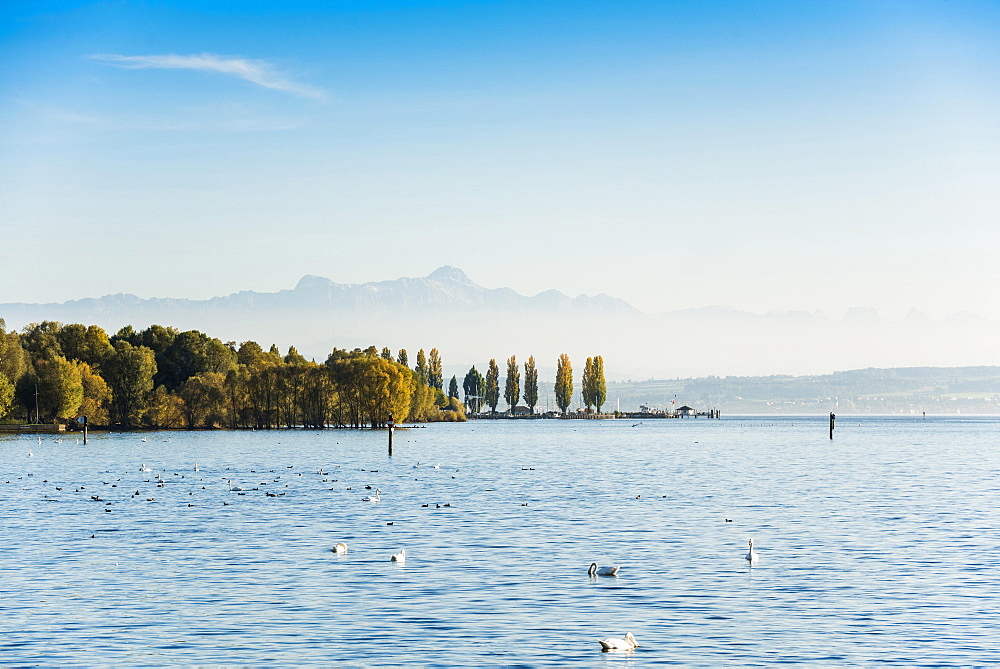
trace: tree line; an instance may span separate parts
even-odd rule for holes
[[[534,357],[530,356],[524,364],[523,389],[521,385],[522,375],[515,356],[511,356],[506,363],[506,373],[503,391],[503,398],[507,405],[507,412],[511,414],[522,398],[530,414],[534,414],[539,399],[537,366]],[[485,377],[473,366],[464,378],[465,405],[474,413],[478,413],[485,407],[489,407],[492,414],[496,414],[500,398],[500,369],[495,359],[490,359]],[[607,396],[603,357],[597,356],[587,358],[581,383],[581,397],[588,413],[594,408],[599,414]],[[556,403],[562,413],[566,413],[572,402],[574,391],[572,364],[567,353],[558,357],[554,388]],[[457,380],[453,377],[452,387],[457,393]]]
[[[120,428],[173,428],[382,427],[389,421],[465,420],[465,407],[458,398],[457,380],[453,378],[446,396],[444,392],[441,355],[437,349],[418,351],[416,367],[410,368],[405,348],[394,354],[387,348],[334,349],[323,363],[307,360],[292,346],[283,356],[274,344],[266,351],[254,341],[224,342],[196,330],[183,331],[155,324],[139,332],[129,325],[110,336],[99,326],[46,321],[28,325],[20,332],[8,331],[0,318],[0,418],[22,422],[72,422],[84,415],[93,426]]]

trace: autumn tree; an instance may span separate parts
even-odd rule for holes
[[[14,384],[10,382],[6,375],[0,372],[0,418],[6,416],[13,408],[15,392],[15,388]]]
[[[397,362],[402,365],[408,367],[409,367],[407,349],[400,349],[397,356]]]
[[[594,369],[593,358],[588,357],[586,361],[581,383],[581,394],[582,400],[585,405],[587,412],[589,413],[594,402],[593,398],[594,388]]]
[[[376,352],[370,355],[367,351],[341,352],[336,350],[328,357],[326,365],[330,368],[341,406],[341,423],[354,427],[368,425],[373,428],[385,426],[390,417],[400,420],[409,413],[413,388],[413,376],[408,368],[380,357]]]
[[[184,402],[184,416],[187,428],[210,427],[223,424],[225,420],[227,396],[225,386],[227,376],[218,372],[202,372],[188,378],[180,388],[178,393]]]
[[[384,347],[381,352],[382,358],[388,361],[393,361],[392,351],[388,347]]]
[[[177,394],[167,390],[165,386],[161,385],[156,387],[155,391],[150,395],[146,409],[143,413],[143,423],[149,427],[166,428],[178,428],[184,426],[184,402]]]
[[[418,374],[420,382],[425,385],[429,385],[429,369],[426,355],[421,347],[418,352],[417,357],[417,363],[414,369],[417,374]]]
[[[79,416],[86,416],[89,424],[101,426],[106,426],[110,424],[110,407],[112,400],[112,395],[110,387],[102,376],[98,374],[85,362],[78,362],[83,392],[83,398],[78,411]]]
[[[508,413],[512,413],[520,396],[520,374],[515,355],[511,356],[507,362],[506,378],[504,394],[504,398],[508,406]]]
[[[524,385],[523,398],[525,403],[529,408],[530,413],[533,414],[538,401],[538,377],[536,365],[533,356],[529,356],[528,360],[524,366]]]
[[[496,408],[499,402],[499,369],[495,360],[491,358],[489,362],[488,370],[485,379],[485,389],[484,398],[486,405],[490,406],[492,414],[496,414]]]
[[[21,344],[21,337],[15,332],[6,332],[4,320],[0,318],[0,374],[4,375],[10,383],[16,386],[22,377],[30,371],[31,363],[28,353]]]
[[[50,359],[40,360],[35,364],[37,379],[38,405],[43,416],[49,419],[66,419],[75,417],[83,399],[83,389],[80,371],[77,365],[60,356],[56,356]]]
[[[607,391],[603,360],[602,356],[595,356],[594,363],[592,400],[597,409],[599,414],[601,409],[607,398]]]
[[[557,364],[555,387],[556,402],[562,412],[566,413],[572,401],[573,391],[572,368],[568,354],[560,354]]]

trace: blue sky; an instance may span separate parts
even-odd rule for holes
[[[0,234],[5,258],[0,302],[65,300],[111,293],[201,298],[247,289],[273,291],[291,287],[305,273],[348,283],[426,274],[442,264],[457,265],[479,283],[532,294],[554,287],[570,294],[607,292],[650,312],[722,303],[754,311],[823,310],[835,317],[851,306],[872,306],[891,318],[916,308],[938,317],[961,309],[1000,319],[1000,225],[1000,4],[993,2],[82,2],[6,1],[0,8]]]

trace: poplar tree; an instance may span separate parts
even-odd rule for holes
[[[415,370],[419,378],[420,383],[424,385],[428,385],[429,375],[429,371],[427,363],[427,359],[423,349],[419,349],[417,356],[417,362]]]
[[[520,374],[515,355],[511,356],[507,362],[507,368],[504,398],[508,405],[508,413],[512,413],[520,395]]]
[[[525,364],[523,398],[531,413],[534,414],[534,409],[538,401],[538,378],[536,366],[533,356],[529,356],[528,360]]]
[[[606,401],[607,392],[603,360],[602,356],[596,356],[594,359],[594,380],[593,401],[597,408],[598,413],[600,413],[601,407]]]
[[[586,361],[581,384],[581,390],[582,400],[586,407],[588,414],[594,404],[594,367],[593,358],[588,357]]]
[[[397,358],[397,362],[401,365],[408,367],[408,355],[406,349],[400,349]]]
[[[428,385],[439,390],[443,390],[443,367],[441,358],[438,349],[432,348],[429,354],[428,361]]]
[[[393,361],[393,357],[391,351],[388,347],[383,347],[381,354],[382,358],[388,361]]]
[[[557,368],[555,384],[555,394],[557,404],[562,412],[566,413],[572,401],[573,389],[572,368],[569,356],[565,353],[560,355],[557,364]]]
[[[489,362],[488,372],[485,378],[485,403],[491,407],[491,412],[495,414],[497,405],[499,401],[499,369],[495,360],[491,358]]]
[[[457,377],[453,375],[450,382],[449,387],[449,397],[458,399],[459,393],[457,379]]]

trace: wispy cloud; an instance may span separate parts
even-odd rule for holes
[[[114,54],[94,54],[91,58],[107,65],[129,69],[185,69],[217,73],[234,76],[266,88],[282,91],[309,98],[323,98],[323,93],[320,89],[296,82],[284,76],[266,61],[207,53],[183,55],[170,54],[158,55],[129,56]]]

